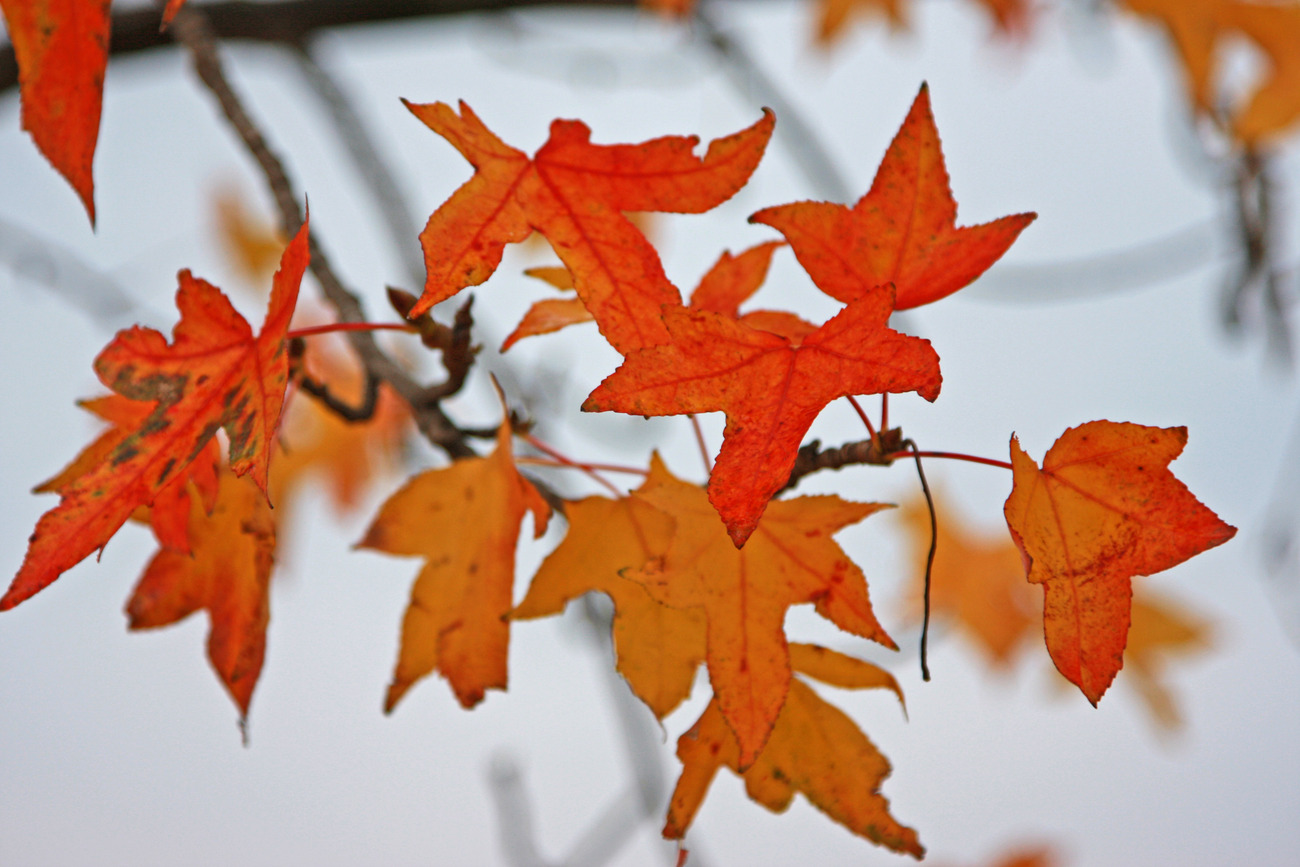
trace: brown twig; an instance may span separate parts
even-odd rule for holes
[[[304,221],[299,201],[282,163],[270,148],[263,133],[250,116],[225,76],[217,50],[215,34],[204,12],[198,6],[191,5],[183,8],[174,20],[170,31],[189,51],[196,71],[204,85],[214,94],[230,124],[262,171],[279,211],[282,230],[291,238]],[[444,413],[438,403],[440,385],[430,388],[418,384],[380,348],[370,332],[349,332],[347,338],[369,376],[388,384],[411,406],[417,427],[426,438],[453,458],[473,456],[475,452],[467,445],[465,434]],[[342,284],[314,233],[310,239],[311,269],[327,299],[344,322],[366,322],[359,299]]]
[[[896,458],[895,453],[901,450],[905,442],[900,428],[878,430],[876,438],[849,443],[830,449],[821,449],[820,440],[814,440],[799,449],[794,467],[787,482],[780,490],[784,491],[795,487],[801,478],[811,473],[826,469],[837,469],[851,465],[870,465],[889,466]]]

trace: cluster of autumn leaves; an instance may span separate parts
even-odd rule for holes
[[[878,789],[890,767],[860,729],[807,684],[902,691],[886,671],[840,652],[788,641],[782,624],[791,605],[806,604],[848,633],[895,647],[872,610],[865,575],[832,537],[884,507],[827,496],[784,497],[804,436],[824,405],[854,395],[914,392],[934,401],[942,383],[938,355],[928,341],[889,329],[891,313],[939,300],[970,283],[1002,255],[1033,217],[1030,213],[960,229],[926,90],[922,88],[866,195],[854,205],[806,201],[761,210],[750,218],[782,236],[719,260],[685,301],[627,211],[703,212],[728,199],[750,179],[773,130],[772,113],[696,155],[694,137],[665,137],[634,145],[595,145],[580,121],[555,121],[548,141],[531,157],[499,140],[467,106],[407,104],[414,115],[460,150],[476,173],[432,214],[421,237],[429,274],[410,318],[493,275],[505,246],[542,233],[563,264],[536,274],[574,295],[537,302],[504,345],[592,321],[624,362],[591,392],[582,409],[648,416],[724,412],[726,433],[706,488],[676,478],[656,455],[630,495],[564,502],[565,534],[515,604],[514,556],[525,514],[540,537],[552,516],[549,503],[517,466],[509,422],[500,425],[494,451],[414,476],[382,506],[360,546],[425,560],[414,586],[385,708],[390,711],[417,680],[437,671],[466,708],[506,685],[510,623],[554,614],[583,592],[602,591],[614,599],[617,666],[634,691],[662,719],[688,696],[703,662],[714,694],[703,715],[677,742],[683,770],[669,807],[665,835],[683,836],[720,766],[742,775],[751,798],[778,811],[798,792],[851,831],[902,853],[923,854],[915,832],[895,821]],[[389,393],[369,429],[351,428],[293,388],[304,364],[336,385],[348,375],[317,349],[305,362],[291,357],[290,327],[309,253],[305,223],[283,252],[262,330],[256,335],[217,287],[182,271],[173,339],[142,326],[119,333],[94,362],[111,394],[83,404],[110,427],[39,491],[59,493],[61,502],[39,519],[22,566],[0,601],[2,611],[31,597],[105,544],[131,518],[149,523],[159,545],[126,606],[132,629],[161,626],[206,609],[211,622],[207,655],[244,716],[262,668],[277,528],[297,482],[310,472],[329,471],[343,500],[364,476],[358,457],[403,435],[403,410]],[[1135,615],[1152,625],[1143,642],[1187,630],[1161,608],[1132,598],[1131,577],[1160,572],[1234,534],[1167,470],[1186,442],[1186,431],[1096,420],[1066,431],[1038,465],[1011,439],[1012,489],[1004,509],[1021,581],[1044,586],[1042,630],[1055,667],[1096,704],[1134,648],[1129,626]],[[1187,68],[1195,105],[1248,147],[1284,129],[1300,117],[1299,6],[1238,0],[1125,0],[1124,5],[1167,26]],[[107,2],[0,0],[22,72],[23,124],[94,215],[91,172],[108,38]],[[772,257],[785,246],[841,311],[821,325],[784,310],[741,310],[762,284]],[[1217,102],[1216,44],[1233,32],[1255,41],[1273,64],[1255,90],[1226,113]],[[879,8],[897,25],[905,20],[904,0],[823,0],[821,39],[834,38],[856,10]],[[1036,624],[1008,596],[993,606],[986,637],[995,656]],[[1020,0],[982,0],[1004,30],[1024,29],[1026,6]],[[941,530],[939,563],[956,542]]]
[[[510,622],[559,613],[568,600],[594,589],[612,597],[618,669],[651,710],[662,718],[686,699],[703,662],[714,694],[700,720],[677,741],[683,770],[669,807],[665,835],[683,836],[720,766],[741,774],[752,798],[778,811],[798,792],[851,831],[900,852],[923,855],[915,832],[893,819],[878,789],[890,766],[853,722],[809,687],[806,678],[844,688],[900,688],[888,672],[841,652],[788,641],[782,624],[791,605],[806,604],[848,633],[895,647],[874,614],[864,573],[832,538],[884,506],[831,496],[775,497],[789,482],[803,436],[826,403],[852,395],[916,392],[933,401],[942,385],[938,355],[927,341],[888,328],[893,311],[936,301],[966,285],[1002,255],[1033,217],[1030,213],[960,229],[926,90],[923,86],[866,195],[853,206],[809,201],[765,209],[751,217],[784,237],[719,260],[684,304],[650,244],[625,211],[704,212],[736,193],[757,166],[774,127],[771,113],[696,155],[694,137],[665,137],[634,145],[595,145],[579,121],[555,121],[548,141],[531,157],[500,141],[466,105],[408,105],[414,114],[455,146],[475,167],[475,175],[434,212],[421,236],[429,275],[411,317],[492,275],[507,244],[544,234],[564,265],[549,277],[575,291],[577,303],[527,315],[511,342],[591,319],[624,360],[588,397],[582,408],[648,416],[723,411],[728,423],[707,489],[677,478],[653,455],[642,483],[626,497],[589,497],[563,505],[568,531],[514,604],[514,552],[527,513],[537,536],[545,531],[552,507],[516,465],[509,422],[500,425],[493,452],[418,474],[384,503],[360,546],[424,560],[403,620],[401,649],[384,707],[390,711],[415,682],[438,671],[466,708],[506,685]],[[256,335],[217,288],[182,271],[173,339],[142,326],[120,332],[95,360],[96,373],[113,394],[87,406],[112,426],[41,490],[57,491],[61,502],[40,519],[21,568],[0,603],[7,610],[38,592],[99,548],[133,515],[150,523],[160,546],[127,604],[133,628],[163,625],[205,608],[211,618],[208,657],[244,714],[263,660],[276,523],[267,496],[282,497],[302,468],[331,462],[329,453],[300,448],[281,414],[300,365],[290,357],[289,327],[309,253],[305,223],[283,252],[262,330]],[[1095,703],[1119,671],[1129,626],[1131,577],[1168,568],[1233,534],[1166,469],[1185,443],[1185,431],[1097,421],[1068,430],[1038,465],[1011,440],[1013,487],[1004,512],[1030,582],[1045,585],[1044,630],[1057,668]],[[820,326],[785,310],[740,311],[763,281],[772,255],[787,244],[818,287],[845,306]],[[229,456],[218,454],[217,431],[224,430]]]

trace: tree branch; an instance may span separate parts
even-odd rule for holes
[[[875,438],[845,444],[835,448],[822,450],[820,440],[814,440],[799,449],[794,467],[787,482],[777,493],[794,488],[802,477],[823,469],[838,469],[845,466],[862,464],[887,466],[893,463],[895,453],[902,450],[904,440],[900,427],[880,431]]]
[[[636,8],[637,0],[532,0],[371,0],[344,2],[337,0],[274,0],[270,2],[248,2],[244,0],[222,0],[210,3],[200,3],[190,0],[188,7],[200,12],[209,20],[213,36],[225,40],[245,40],[299,45],[323,30],[351,25],[384,22],[476,12],[496,12],[522,8],[567,5],[576,6]],[[161,32],[161,8],[147,7],[114,11],[111,25],[110,55],[119,56],[174,46],[181,35],[173,28]],[[0,46],[0,92],[18,85],[18,72],[12,45]]]
[[[226,117],[262,171],[279,211],[282,231],[291,238],[304,221],[296,194],[282,163],[270,149],[265,138],[226,79],[216,47],[215,34],[198,6],[186,6],[174,19],[171,30],[190,52],[197,73],[204,84],[216,97]],[[423,435],[453,458],[468,457],[477,454],[467,445],[465,435],[444,413],[435,400],[430,400],[430,391],[416,382],[379,348],[371,332],[348,332],[349,342],[360,358],[367,374],[389,384],[412,408],[417,426]],[[310,236],[311,271],[343,322],[366,322],[359,298],[342,285],[317,237]]]

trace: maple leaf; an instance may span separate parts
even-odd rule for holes
[[[778,813],[788,808],[796,792],[802,792],[814,806],[856,834],[892,850],[921,859],[925,854],[915,831],[898,823],[888,812],[889,802],[879,792],[880,783],[892,772],[888,761],[847,715],[823,700],[800,679],[794,679],[768,742],[752,766],[741,763],[743,753],[714,698],[694,726],[678,739],[677,753],[684,767],[671,799],[663,836],[674,840],[684,837],[719,767],[725,765],[743,776],[750,798]],[[894,677],[870,663],[813,645],[790,644],[790,658],[797,671],[842,688],[889,688],[903,699]]]
[[[206,654],[244,719],[263,664],[269,618],[269,585],[276,543],[276,526],[269,504],[256,485],[222,467],[217,498],[210,515],[197,503],[192,505],[189,517],[190,555],[163,548],[147,566],[126,606],[130,629],[138,630],[171,625],[204,608],[208,611],[210,623]]]
[[[204,446],[200,456],[194,459],[185,470],[176,474],[158,491],[148,509],[148,520],[161,546],[183,553],[189,553],[188,527],[190,520],[190,481],[194,483],[205,509],[210,511],[215,503],[218,489],[218,466],[221,453],[214,437]],[[134,401],[115,394],[79,402],[81,406],[112,425],[87,447],[66,467],[55,476],[32,489],[36,493],[59,493],[108,459],[119,445],[146,422],[155,409],[151,401]]]
[[[1187,75],[1189,93],[1196,110],[1209,115],[1217,114],[1216,90],[1220,42],[1235,33],[1243,34],[1267,56],[1271,67],[1242,106],[1235,106],[1231,118],[1231,130],[1239,140],[1252,145],[1284,131],[1300,118],[1300,55],[1294,49],[1300,38],[1300,7],[1293,3],[1261,3],[1232,0],[1123,0],[1123,5],[1136,14],[1153,19],[1163,25],[1174,44]]]
[[[415,476],[383,504],[358,547],[399,555],[424,557],[426,561],[412,588],[411,601],[404,616],[399,657],[385,701],[385,712],[391,712],[413,683],[436,670],[446,677],[461,706],[471,708],[483,699],[487,688],[505,689],[516,546],[524,513],[532,512],[535,537],[544,534],[550,509],[534,486],[517,472],[512,455],[509,421],[500,425],[495,452],[485,458],[464,458],[445,468],[430,470]]]
[[[580,298],[575,296],[556,299],[546,299],[534,303],[517,326],[503,342],[500,351],[504,353],[519,340],[528,337],[557,331],[571,325],[595,320]],[[575,289],[571,273],[564,266],[526,269],[524,273],[542,280],[560,291],[571,291]]]
[[[23,128],[29,132],[41,153],[75,190],[94,225],[95,213],[92,165],[99,129],[104,74],[106,69],[110,30],[109,0],[0,0],[9,36],[18,66]]]
[[[937,357],[927,340],[899,334],[885,326],[894,304],[892,286],[875,287],[811,333],[796,336],[775,333],[707,311],[664,307],[663,318],[672,342],[629,353],[621,366],[591,393],[581,407],[586,411],[616,411],[649,417],[721,410],[728,416],[723,441],[709,484],[709,496],[737,546],[742,546],[754,530],[769,500],[788,480],[802,438],[827,402],[848,395],[916,391],[929,401],[937,397],[941,381]]]
[[[673,518],[636,496],[617,499],[593,496],[565,505],[569,529],[563,540],[538,568],[525,597],[511,613],[512,619],[528,619],[561,613],[568,601],[592,590],[606,593],[614,603],[613,634],[617,667],[633,691],[661,719],[689,696],[698,666],[705,659],[705,619],[699,610],[674,608],[657,602],[642,584],[621,576],[624,571],[638,569],[667,550],[676,528]],[[656,453],[640,492],[673,480]]]
[[[1011,665],[1019,648],[1040,623],[1038,594],[1026,582],[1022,556],[1009,534],[981,535],[964,526],[952,505],[935,496],[938,536],[931,576],[930,607],[935,615],[948,615],[997,668]],[[915,576],[910,608],[919,613],[931,538],[929,511],[923,498],[906,503],[899,513],[910,546]]]
[[[1224,24],[1250,37],[1269,59],[1269,70],[1247,102],[1232,118],[1233,132],[1238,139],[1248,144],[1255,144],[1290,129],[1300,118],[1300,29],[1300,4],[1231,3],[1223,11]]]
[[[826,202],[801,202],[760,210],[749,221],[772,226],[784,235],[802,265],[820,289],[842,302],[854,301],[875,286],[891,282],[896,286],[895,309],[907,309],[938,300],[971,283],[1000,257],[1037,214],[1025,213],[970,227],[956,228],[956,210],[930,105],[927,85],[923,85],[880,165],[870,190],[852,207]]]
[[[700,487],[670,477],[644,485],[634,496],[674,518],[677,530],[663,556],[622,575],[644,585],[657,601],[677,608],[702,608],[707,622],[706,661],[720,712],[739,739],[739,768],[747,768],[762,750],[785,700],[791,676],[783,623],[789,606],[813,601],[819,613],[850,633],[896,648],[873,614],[863,573],[832,539],[833,533],[887,506],[880,504],[848,502],[834,496],[803,497],[773,502],[747,547],[736,549]]]
[[[1026,561],[1029,582],[1044,584],[1044,629],[1048,650],[1058,670],[1095,705],[1121,668],[1130,619],[1131,577],[1166,570],[1205,550],[1227,541],[1237,532],[1199,502],[1167,468],[1186,444],[1186,428],[1159,428],[1097,420],[1067,430],[1046,453],[1041,470],[1012,437],[1013,489],[1004,507],[1007,524]]]
[[[765,279],[773,252],[785,242],[764,242],[734,256],[726,250],[703,277],[692,295],[690,309],[709,310],[733,318],[745,318],[749,324],[759,327],[769,324],[763,316],[797,317],[772,311],[760,311],[741,317],[738,307],[759,288]],[[502,353],[521,338],[557,331],[568,326],[595,320],[579,298],[545,299],[532,305],[519,324],[502,345]],[[574,290],[573,277],[565,267],[527,269],[525,273],[543,280],[560,290]],[[816,327],[809,325],[804,333],[813,331]]]
[[[309,256],[306,221],[282,256],[262,331],[257,336],[218,288],[182,270],[177,300],[180,316],[171,345],[155,330],[138,326],[120,332],[95,360],[96,372],[103,383],[126,399],[152,402],[152,411],[138,428],[124,437],[99,464],[60,489],[61,502],[39,519],[21,568],[0,602],[0,611],[13,607],[55,581],[59,575],[105,544],[139,506],[153,502],[168,483],[202,455],[218,430],[224,428],[229,438],[229,462],[236,475],[248,474],[265,493],[271,449],[289,376],[285,337]]]
[[[481,284],[497,269],[505,244],[523,241],[534,229],[543,234],[572,274],[577,292],[608,342],[621,352],[667,340],[659,316],[661,305],[681,303],[678,292],[667,279],[655,250],[622,211],[703,212],[730,198],[748,179],[761,157],[775,122],[770,110],[747,130],[713,141],[703,159],[693,155],[697,137],[668,136],[633,145],[592,145],[588,126],[577,121],[553,121],[548,140],[531,159],[498,139],[462,101],[459,115],[445,103],[419,105],[406,102],[407,107],[428,126],[450,141],[476,169],[475,175],[433,213],[421,235],[427,269],[425,291],[409,315],[416,316],[467,286]]]

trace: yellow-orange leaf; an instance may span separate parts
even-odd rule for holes
[[[783,624],[791,605],[814,602],[818,613],[851,633],[896,647],[873,615],[864,574],[832,539],[833,533],[885,507],[879,504],[849,502],[833,496],[804,497],[772,503],[746,548],[736,549],[701,487],[671,478],[644,485],[634,496],[673,517],[677,529],[664,555],[640,569],[624,571],[625,576],[643,584],[658,601],[678,608],[701,608],[707,621],[707,664],[720,712],[739,739],[739,768],[747,768],[762,750],[783,705],[790,680],[790,664]]]
[[[901,334],[885,326],[893,307],[892,286],[875,287],[811,333],[789,335],[760,328],[707,311],[665,307],[662,316],[672,342],[628,353],[623,364],[591,393],[583,405],[584,411],[616,411],[648,417],[723,410],[727,417],[724,440],[710,479],[709,494],[737,547],[746,543],[770,499],[788,481],[802,438],[826,403],[847,395],[916,391],[929,401],[937,397],[941,382],[937,355],[926,340]]]
[[[1300,5],[1293,2],[1246,2],[1242,0],[1123,0],[1123,5],[1135,13],[1153,19],[1163,25],[1174,44],[1186,72],[1191,100],[1198,111],[1213,115],[1219,112],[1220,43],[1228,37],[1241,33],[1267,56],[1269,69],[1253,91],[1239,104],[1227,107],[1232,131],[1244,143],[1252,145],[1291,128],[1300,116],[1300,55],[1295,46],[1300,43]]]
[[[209,660],[244,718],[263,664],[269,615],[269,584],[276,543],[275,521],[267,501],[255,485],[223,468],[216,503],[209,515],[196,503],[191,507],[189,531],[193,551],[189,554],[163,549],[153,556],[126,606],[131,630],[166,626],[179,621],[202,608],[208,610],[210,625],[207,646]]]
[[[1012,663],[1017,651],[1037,628],[1040,621],[1038,593],[1026,582],[1022,557],[1011,537],[1005,531],[996,537],[977,533],[964,525],[953,505],[936,496],[938,539],[931,577],[930,606],[935,616],[949,616],[963,634],[986,654],[993,666],[1006,667]],[[911,552],[914,577],[911,608],[919,613],[930,542],[929,512],[923,499],[917,498],[899,510]]]
[[[888,761],[847,715],[823,700],[800,679],[794,679],[765,749],[746,770],[736,738],[725,721],[715,697],[696,724],[678,740],[677,754],[684,766],[670,803],[664,836],[674,840],[684,837],[719,767],[725,765],[743,776],[749,797],[776,813],[787,809],[797,791],[804,794],[814,806],[856,834],[892,850],[921,858],[925,855],[915,831],[898,823],[888,811],[889,803],[878,790],[891,771]],[[798,671],[845,688],[884,687],[901,694],[893,677],[874,665],[816,646],[791,644],[791,660]]]
[[[635,145],[592,145],[588,128],[579,121],[553,121],[550,137],[532,159],[495,136],[463,102],[459,114],[444,103],[421,105],[407,103],[408,108],[432,129],[449,140],[476,169],[475,175],[432,214],[421,236],[428,273],[424,293],[409,315],[416,316],[467,286],[481,284],[497,269],[505,244],[523,241],[535,229],[546,237],[572,275],[576,290],[607,340],[621,352],[667,340],[659,314],[662,304],[680,304],[679,292],[665,277],[657,252],[622,212],[627,211],[703,212],[723,202],[745,184],[761,157],[775,122],[770,112],[748,129],[711,143],[704,158],[694,156],[697,137],[663,137]]]
[[[772,226],[785,236],[798,259],[820,289],[844,303],[858,299],[874,287],[891,282],[896,286],[895,309],[906,309],[938,300],[969,284],[1000,258],[1036,214],[1024,213],[970,227],[956,228],[956,209],[929,100],[928,87],[923,85],[898,133],[890,145],[867,194],[852,207],[826,202],[802,202],[765,209],[752,215],[750,221]]]
[[[560,613],[568,601],[592,590],[606,593],[614,602],[613,636],[618,669],[634,692],[661,719],[689,696],[699,664],[705,659],[705,623],[702,611],[669,607],[655,600],[642,585],[621,576],[622,571],[639,569],[668,548],[675,529],[674,519],[639,498],[589,497],[566,505],[569,530],[560,545],[545,559],[531,582],[528,593],[511,614],[513,619],[528,619]],[[672,479],[656,454],[642,490]]]
[[[384,705],[389,713],[415,682],[436,670],[446,677],[461,706],[471,708],[483,699],[487,689],[505,689],[516,546],[524,513],[533,514],[535,536],[544,533],[550,509],[534,486],[518,473],[512,456],[510,424],[502,422],[494,453],[485,458],[469,458],[417,475],[385,502],[358,547],[426,559],[412,589],[411,600],[404,617],[399,657]]]
[[[95,213],[92,167],[99,128],[103,85],[110,35],[109,0],[0,0],[19,70],[23,128],[29,132],[40,151],[78,193],[93,225]]]
[[[1268,58],[1269,66],[1266,74],[1246,103],[1232,118],[1233,132],[1243,142],[1254,144],[1293,128],[1300,117],[1300,3],[1289,4],[1234,3],[1225,8],[1224,22],[1227,27],[1236,29],[1255,42]]]
[[[1121,668],[1130,621],[1131,577],[1166,570],[1209,548],[1227,541],[1237,532],[1198,501],[1166,467],[1181,453],[1186,441],[1186,428],[1159,428],[1097,420],[1066,431],[1046,453],[1041,470],[1012,437],[1013,488],[1004,508],[1007,524],[1028,565],[1028,581],[1045,585],[1044,624],[1047,647],[1057,669],[1095,705]]]
[[[151,412],[139,427],[116,444],[107,459],[60,490],[61,502],[39,519],[22,566],[0,603],[0,610],[11,608],[45,587],[106,542],[139,506],[154,502],[161,490],[203,453],[218,430],[224,428],[229,438],[229,463],[236,475],[248,474],[265,493],[269,462],[289,375],[286,334],[309,255],[306,222],[284,252],[261,333],[257,336],[218,288],[182,270],[177,302],[181,315],[171,344],[157,331],[139,326],[120,332],[95,360],[95,369],[103,384],[130,400],[151,403]]]

